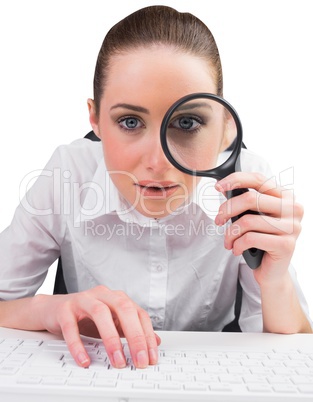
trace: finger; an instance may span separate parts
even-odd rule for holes
[[[149,364],[153,365],[157,364],[158,360],[158,341],[157,336],[154,331],[153,328],[150,317],[146,311],[142,309],[139,309],[138,312],[139,319],[145,335],[146,339],[147,346],[149,359]],[[161,339],[158,336],[159,340]]]
[[[81,339],[78,328],[77,319],[73,313],[64,309],[63,316],[60,320],[60,325],[64,339],[66,343],[71,354],[78,365],[85,368],[89,367],[91,361]]]
[[[138,307],[122,292],[114,291],[111,295],[110,300],[107,302],[111,310],[117,315],[123,331],[127,340],[133,361],[136,367],[140,368],[144,368],[148,366],[149,362],[148,347],[146,337],[138,315]]]
[[[224,202],[220,207],[217,215],[215,221],[217,225],[223,225],[231,218],[238,216],[249,210],[264,214],[267,214],[278,217],[284,214],[283,216],[292,215],[294,210],[293,199],[282,199],[267,195],[258,193],[254,191],[249,191],[232,198]]]
[[[271,195],[276,197],[280,197],[282,192],[286,189],[277,184],[276,177],[268,178],[263,175],[259,173],[251,172],[237,172],[229,175],[216,183],[216,189],[223,192],[224,194],[228,191],[234,190],[240,188],[247,188],[254,189],[260,193]]]
[[[276,235],[293,235],[298,236],[301,230],[301,225],[299,221],[294,219],[278,219],[274,218],[264,215],[259,215],[245,214],[234,223],[227,228],[225,235],[225,239],[224,244],[226,249],[233,249],[233,243],[239,238],[248,232],[254,232],[271,234]]]
[[[120,336],[117,330],[114,322],[112,316],[111,312],[108,306],[101,301],[92,298],[85,300],[83,304],[84,306],[83,312],[94,322],[97,328],[104,345],[110,361],[113,366],[117,368],[124,368],[126,365],[126,360],[124,355],[121,341]]]
[[[263,250],[270,255],[272,259],[276,261],[281,260],[288,260],[290,259],[295,247],[296,239],[292,236],[280,236],[254,232],[247,232],[233,243],[233,250],[234,255],[240,255],[246,250],[251,248],[255,248]]]

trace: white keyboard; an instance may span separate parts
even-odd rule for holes
[[[171,392],[190,393],[201,396],[212,394],[233,393],[239,395],[253,395],[255,398],[258,394],[279,395],[285,399],[298,395],[313,402],[313,348],[309,351],[298,349],[286,351],[272,350],[265,352],[252,351],[224,352],[212,349],[208,350],[159,350],[159,363],[155,366],[150,366],[146,369],[137,369],[133,366],[127,344],[123,344],[128,366],[123,369],[116,369],[111,366],[104,347],[101,342],[85,342],[86,348],[91,358],[92,362],[88,370],[78,367],[70,354],[64,341],[58,340],[16,339],[0,339],[0,389],[13,383],[17,389],[24,386],[75,388],[122,390],[128,391],[135,390],[152,390],[155,394],[167,391]]]

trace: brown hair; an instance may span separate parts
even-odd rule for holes
[[[99,113],[100,101],[104,91],[111,56],[127,50],[154,44],[163,44],[173,46],[178,49],[199,57],[206,59],[215,71],[215,75],[217,90],[217,95],[223,96],[223,82],[221,62],[217,46],[213,36],[209,29],[203,22],[193,15],[189,13],[181,13],[172,8],[165,6],[151,6],[139,10],[131,14],[119,22],[110,29],[103,41],[98,57],[95,70],[94,81],[94,99],[97,116]]]

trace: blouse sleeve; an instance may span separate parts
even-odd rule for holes
[[[49,267],[58,257],[60,253],[60,245],[64,236],[65,226],[60,206],[61,186],[61,153],[59,147],[54,153],[45,168],[39,173],[34,172],[25,179],[31,181],[36,178],[35,183],[25,195],[16,210],[11,224],[0,235],[0,251],[1,255],[0,266],[0,300],[10,300],[34,295],[45,279]]]

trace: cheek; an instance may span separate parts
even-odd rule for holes
[[[132,170],[136,164],[138,157],[138,150],[134,149],[128,145],[124,144],[113,136],[104,134],[102,137],[103,149],[104,156],[107,168],[110,170]]]

